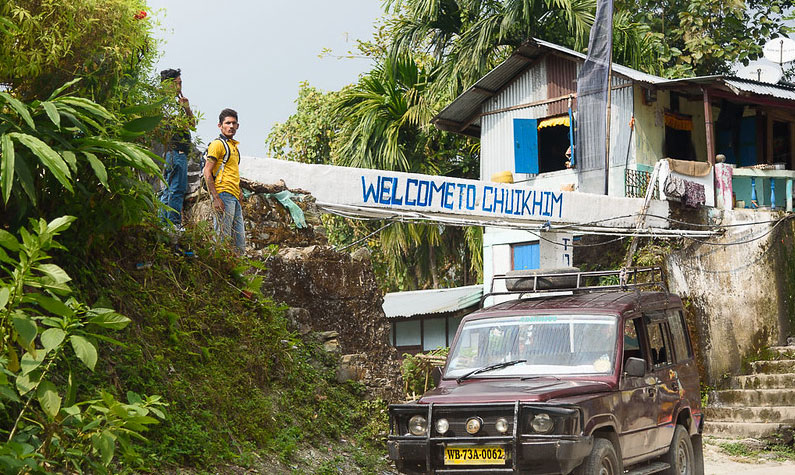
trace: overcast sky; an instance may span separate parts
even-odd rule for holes
[[[265,156],[265,139],[274,123],[285,121],[294,110],[299,84],[302,80],[324,90],[335,90],[355,81],[359,74],[370,69],[371,65],[367,59],[338,59],[331,57],[318,58],[324,48],[331,48],[335,54],[343,54],[355,48],[355,39],[371,39],[375,20],[382,16],[381,0],[248,0],[233,2],[202,0],[148,0],[152,15],[163,25],[156,35],[166,41],[161,47],[163,54],[156,71],[167,68],[181,68],[183,81],[183,92],[193,107],[204,113],[204,118],[198,126],[198,133],[205,145],[218,134],[217,115],[225,106],[238,110],[241,125],[237,135],[243,155]]]

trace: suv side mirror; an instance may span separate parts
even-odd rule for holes
[[[633,377],[641,377],[645,375],[646,367],[646,363],[644,359],[633,357],[629,357],[625,363],[624,369],[626,374]]]

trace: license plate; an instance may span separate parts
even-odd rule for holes
[[[449,446],[444,448],[444,465],[505,465],[506,461],[506,454],[504,448],[499,446]]]

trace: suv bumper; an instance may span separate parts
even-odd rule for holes
[[[490,466],[445,466],[441,460],[441,453],[446,443],[429,441],[425,438],[392,440],[387,441],[390,460],[394,460],[399,471],[411,474],[418,473],[431,474],[499,473],[548,474],[569,473],[585,459],[593,448],[593,436],[575,436],[562,439],[524,440],[518,442],[515,453],[511,447],[506,447],[507,452],[517,454],[506,461],[506,465],[498,467]]]

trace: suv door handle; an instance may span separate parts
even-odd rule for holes
[[[656,388],[654,387],[648,387],[647,389],[647,393],[650,398],[652,398],[655,396],[656,392]]]

